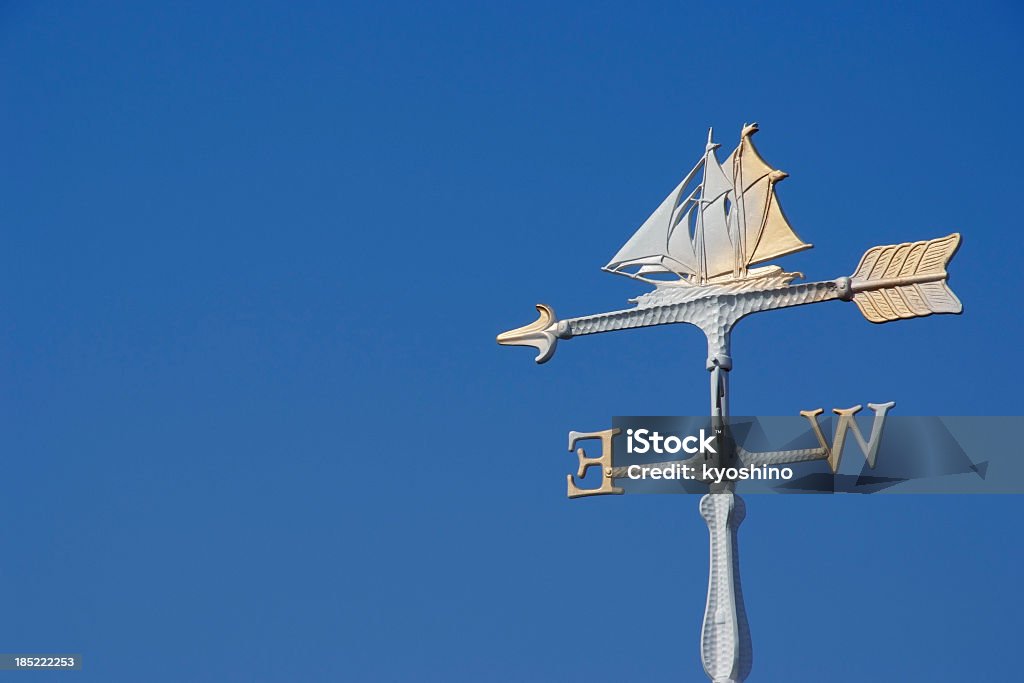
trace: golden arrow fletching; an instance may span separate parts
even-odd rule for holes
[[[865,253],[851,278],[852,298],[866,319],[875,323],[880,323],[935,314],[958,314],[962,312],[962,304],[945,282],[948,276],[945,268],[959,247],[961,238],[958,232],[944,237],[926,241],[873,247]]]

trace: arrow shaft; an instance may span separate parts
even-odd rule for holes
[[[871,291],[876,290],[929,282],[943,281],[949,276],[943,271],[942,273],[923,274],[873,280],[860,280],[854,279],[851,284],[851,288],[853,292]]]
[[[781,287],[776,289],[714,294],[684,302],[640,307],[567,319],[563,321],[566,331],[564,337],[579,336],[635,328],[678,323],[689,323],[701,328],[717,346],[724,346],[723,330],[727,331],[740,319],[753,313],[826,301],[839,298],[835,281],[823,281]],[[708,349],[718,353],[722,349]]]

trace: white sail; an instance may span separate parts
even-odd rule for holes
[[[680,205],[670,231],[667,246],[667,252],[671,263],[677,263],[679,267],[671,270],[675,272],[683,271],[688,274],[696,273],[697,264],[690,232],[690,227],[694,210],[697,206],[696,202],[691,198]]]
[[[694,202],[691,197],[682,197],[685,190],[702,164],[699,163],[673,190],[604,268],[618,272],[632,266],[642,266],[645,272],[674,272],[680,275],[695,273],[697,265],[689,235],[689,216]]]
[[[736,257],[738,261],[737,266],[743,268],[812,247],[797,236],[784,215],[775,192],[775,185],[788,175],[769,166],[758,153],[749,136],[757,131],[756,124],[744,128],[740,144],[723,164],[723,169],[731,178],[736,189],[730,219],[730,229],[737,242]]]
[[[703,205],[702,209],[700,240],[695,249],[701,251],[700,270],[703,278],[707,279],[733,271],[735,259],[733,244],[730,236],[726,205],[733,190],[733,186],[731,181],[718,163],[713,148],[709,148],[706,154],[704,180],[701,200]]]

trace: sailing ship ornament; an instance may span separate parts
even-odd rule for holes
[[[744,125],[737,148],[720,164],[711,132],[700,160],[603,269],[653,285],[655,289],[633,300],[633,308],[559,320],[550,307],[538,303],[539,319],[531,324],[497,335],[498,344],[535,347],[537,364],[552,358],[559,340],[610,331],[676,323],[694,324],[706,334],[711,395],[710,414],[715,431],[720,433],[728,416],[728,374],[733,366],[730,350],[730,334],[737,321],[753,313],[833,300],[853,301],[865,318],[874,323],[962,311],[961,303],[948,287],[946,267],[961,243],[958,233],[935,239],[870,248],[851,275],[825,281],[793,284],[803,276],[767,262],[812,247],[795,234],[779,204],[775,187],[788,175],[766,163],[751,142],[758,124]],[[701,657],[706,674],[717,683],[743,682],[752,666],[751,640],[740,588],[736,533],[745,513],[744,502],[734,493],[736,480],[711,483],[699,506],[709,528],[711,554],[708,593],[701,638]],[[824,451],[792,451],[752,454],[740,448],[733,452],[721,448],[715,464],[775,464],[828,458]],[[570,476],[570,497],[622,492],[612,484],[625,468],[605,468],[601,488],[589,490],[574,489]],[[893,404],[869,405],[879,416]],[[580,452],[580,477],[588,462]]]
[[[754,149],[751,137],[758,129],[756,123],[743,127],[740,143],[722,165],[718,164],[715,153],[719,146],[713,142],[710,130],[703,157],[616,255],[603,270],[626,275],[658,285],[694,285],[746,281],[754,287],[787,285],[798,274],[784,273],[777,265],[751,270],[749,266],[809,248],[794,232],[782,211],[775,193],[775,185],[789,175],[769,166]],[[679,275],[675,280],[654,280],[665,275]],[[699,175],[702,179],[691,189]]]

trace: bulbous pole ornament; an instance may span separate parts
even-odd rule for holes
[[[776,194],[777,184],[789,175],[766,164],[750,139],[758,130],[757,123],[743,126],[739,144],[723,163],[718,162],[711,131],[702,157],[602,270],[654,285],[654,289],[634,299],[632,308],[560,320],[548,305],[536,304],[541,317],[531,324],[497,335],[498,344],[534,347],[538,365],[552,359],[559,340],[612,331],[679,323],[693,324],[704,332],[707,342],[706,367],[710,374],[710,414],[714,428],[722,428],[729,414],[730,335],[736,323],[754,313],[828,301],[853,301],[867,321],[880,323],[939,314],[960,314],[963,306],[947,284],[947,266],[961,244],[959,233],[929,240],[873,247],[865,252],[853,274],[826,281],[792,284],[804,275],[773,265],[753,267],[812,246],[800,240],[783,213]],[[736,480],[713,481],[699,508],[708,525],[710,544],[709,585],[701,638],[701,658],[706,674],[717,683],[738,683],[748,677],[753,661],[751,639],[740,584],[737,531],[745,515],[745,504],[735,493]],[[828,458],[834,472],[839,462],[827,448],[751,455],[737,446],[734,452],[724,448],[715,456],[716,464],[767,462],[778,464]],[[611,482],[624,469],[607,467],[598,493],[622,493]],[[892,404],[873,405],[877,427]],[[589,496],[592,491],[575,488],[570,476],[569,497]],[[579,476],[599,458],[585,459],[581,451]],[[859,407],[838,413],[848,420]]]

